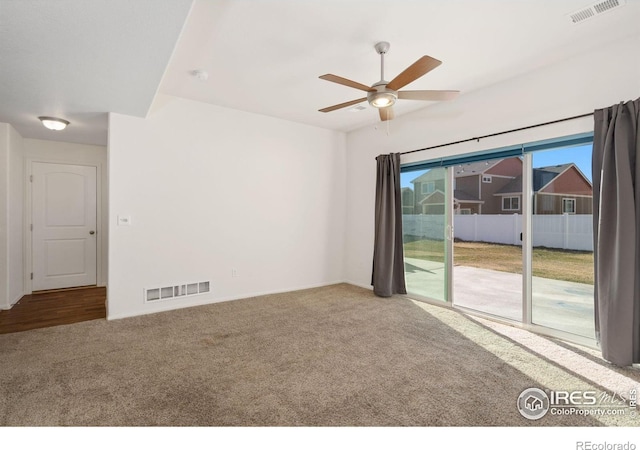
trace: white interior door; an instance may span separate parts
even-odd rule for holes
[[[32,211],[33,231],[32,236],[33,278],[32,291],[92,285],[96,285],[96,253],[97,249],[96,218],[96,184],[97,178],[96,167],[33,162],[32,167]]]

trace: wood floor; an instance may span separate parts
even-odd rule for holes
[[[23,331],[91,320],[106,318],[106,287],[89,287],[65,290],[49,291],[27,295],[20,300],[9,310],[0,310],[0,334]]]

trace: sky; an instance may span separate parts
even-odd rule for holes
[[[592,149],[592,144],[535,152],[533,154],[533,168],[565,164],[572,162],[578,167],[589,181],[592,181],[591,165]],[[416,171],[416,172],[401,173],[401,187],[409,187],[414,188],[410,181],[427,171]]]
[[[555,165],[563,164],[571,162],[575,163],[589,181],[592,181],[591,165],[592,149],[592,144],[579,146],[562,149],[537,152],[533,153],[533,168]]]

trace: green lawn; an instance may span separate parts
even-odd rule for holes
[[[589,252],[544,248],[533,248],[533,276],[568,281],[586,284],[593,284],[593,253]],[[520,247],[516,246],[476,242],[454,242],[454,265],[461,265],[514,273],[522,273],[522,251]],[[431,240],[417,240],[403,244],[405,257],[444,262],[444,242]]]

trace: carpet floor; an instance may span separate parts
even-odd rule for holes
[[[345,284],[227,302],[114,321],[99,320],[30,331],[0,335],[0,426],[421,426],[575,426],[633,425],[629,418],[604,419],[579,415],[547,416],[535,421],[523,418],[516,408],[517,397],[527,387],[608,390],[607,381],[591,380],[576,368],[586,367],[579,358],[604,370],[608,374],[636,384],[640,379],[637,369],[613,369],[587,351],[582,352],[543,338],[537,345],[552,345],[578,358],[575,367],[565,367],[539,350],[529,349],[522,339],[458,312],[398,297],[384,299],[374,296],[371,291]]]

